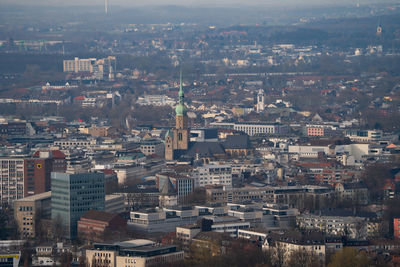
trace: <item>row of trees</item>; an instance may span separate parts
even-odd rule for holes
[[[274,248],[266,250],[262,250],[254,244],[239,240],[231,242],[229,247],[225,247],[221,251],[221,244],[218,244],[219,241],[215,240],[212,245],[205,246],[193,245],[190,247],[189,256],[183,261],[162,266],[179,267],[193,266],[228,267],[242,266],[275,267],[317,267],[325,265],[320,257],[316,254],[302,249],[290,252],[286,251],[283,247],[278,249]],[[364,251],[360,251],[356,249],[346,247],[332,255],[327,254],[327,260],[326,265],[330,267],[351,267],[374,266],[372,261]]]

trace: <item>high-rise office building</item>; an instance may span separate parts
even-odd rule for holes
[[[14,201],[31,195],[44,193],[45,192],[50,191],[51,172],[66,172],[66,166],[65,155],[59,151],[38,152],[34,154],[32,158],[0,158],[0,202],[10,204]]]
[[[24,198],[27,185],[27,181],[24,178],[24,159],[16,158],[0,158],[0,203],[11,203],[18,199]]]
[[[52,193],[51,205],[52,209],[52,219],[61,223],[64,230],[64,237],[71,239],[75,238],[77,235],[77,223],[83,214],[92,209],[104,211],[105,207],[105,180],[104,173],[91,172],[89,173],[77,173],[73,174],[67,173],[52,173],[51,177]]]

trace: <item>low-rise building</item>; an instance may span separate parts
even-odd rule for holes
[[[0,266],[9,267],[18,267],[19,265],[20,260],[21,256],[21,252],[4,251],[0,251]]]
[[[195,224],[193,225],[187,225],[176,227],[176,238],[182,242],[184,247],[187,248],[188,248],[190,242],[196,235],[202,231],[201,227],[199,225]]]
[[[126,228],[126,222],[120,215],[116,214],[109,213],[102,211],[90,210],[85,213],[77,223],[78,233],[78,237],[83,240],[94,241],[103,241],[106,239],[111,239],[114,234],[118,232],[121,233],[125,232]]]
[[[176,246],[163,246],[157,245],[153,242],[148,240],[130,240],[132,241],[121,242],[110,244],[95,244],[93,249],[86,250],[86,260],[88,267],[93,267],[99,265],[109,267],[119,267],[132,266],[136,267],[157,266],[183,260],[184,258],[184,252],[178,250]]]
[[[164,145],[162,141],[158,139],[152,139],[148,138],[150,139],[144,139],[140,144],[140,149],[143,154],[147,156],[152,155],[157,155],[161,157],[164,156]]]
[[[207,199],[212,203],[226,203],[230,202],[235,203],[241,203],[251,201],[261,201],[270,203],[285,204],[294,204],[306,196],[316,199],[328,198],[334,194],[334,190],[328,187],[324,186],[304,185],[306,186],[279,186],[273,187],[271,186],[259,187],[227,188],[207,188],[206,191]]]
[[[182,202],[189,195],[193,192],[194,188],[194,179],[190,177],[170,172],[166,172],[162,173],[158,173],[156,176],[156,183],[160,192],[167,190],[164,188],[168,187],[168,192],[174,192],[178,198],[178,202]]]
[[[264,231],[260,231],[249,229],[239,229],[238,232],[238,238],[248,239],[258,241],[263,243],[265,239],[266,239],[268,234]]]
[[[298,226],[302,229],[312,230],[316,230],[321,231],[328,235],[337,236],[346,236],[353,239],[367,239],[367,218],[363,217],[360,217],[338,212],[337,214],[323,215],[304,214],[297,216],[296,221]]]
[[[267,134],[271,135],[276,134],[288,134],[289,132],[289,128],[287,125],[283,125],[276,123],[271,124],[261,123],[237,123],[233,125],[233,129],[244,132],[250,136],[253,136],[259,134]]]
[[[356,183],[346,184],[342,183],[338,183],[335,187],[335,191],[337,192],[337,195],[341,201],[355,203],[361,205],[367,205],[369,201],[369,197],[368,190],[363,184]]]
[[[14,215],[16,222],[18,226],[19,233],[25,238],[35,238],[36,234],[37,224],[40,219],[45,219],[51,217],[51,192],[47,192],[35,195],[34,195],[14,201]]]
[[[283,233],[270,233],[265,240],[263,246],[262,245],[263,250],[269,250],[273,252],[273,261],[278,262],[282,261],[281,264],[287,264],[292,255],[297,252],[306,252],[316,257],[320,266],[325,266],[326,249],[325,242],[324,238],[321,233],[315,232],[311,232],[303,234],[298,232],[285,232]]]
[[[106,195],[105,198],[105,211],[109,213],[113,213],[118,214],[125,212],[126,210],[125,202],[124,197],[123,195],[116,194],[114,195]]]
[[[365,143],[372,142],[377,142],[383,136],[383,132],[380,130],[350,130],[346,131],[346,137],[350,138],[350,140],[357,142]]]

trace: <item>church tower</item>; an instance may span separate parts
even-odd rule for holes
[[[264,111],[265,106],[265,102],[264,91],[261,89],[260,89],[257,95],[257,104],[256,108],[258,113],[260,113]]]
[[[165,139],[165,159],[169,161],[173,160],[174,158],[173,140],[173,133],[170,133],[172,132],[168,130]]]
[[[189,145],[189,132],[188,125],[187,108],[184,103],[184,94],[182,86],[182,72],[180,75],[180,87],[178,95],[179,97],[178,103],[175,110],[176,112],[176,125],[174,130],[173,128],[173,133],[166,136],[165,145],[165,156],[166,160],[172,160],[174,157],[174,150],[187,150]]]
[[[187,113],[187,109],[184,103],[184,94],[182,86],[182,72],[180,75],[180,89],[178,94],[179,96],[179,100],[175,110],[176,112],[176,127],[174,131],[174,149],[181,150],[187,150],[188,148],[189,139],[188,120]]]

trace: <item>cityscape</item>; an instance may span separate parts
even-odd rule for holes
[[[400,3],[396,1],[365,1],[341,0],[336,2],[306,0],[302,3],[290,0],[276,2],[223,0],[218,3],[174,0],[166,1],[133,2],[121,0],[46,1],[0,0],[0,97],[0,266],[144,267],[149,266],[184,267],[189,266],[326,267],[400,266]]]

